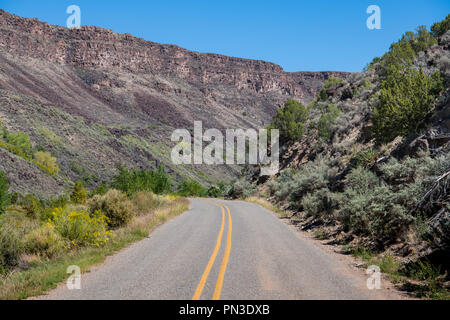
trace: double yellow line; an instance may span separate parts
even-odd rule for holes
[[[215,289],[213,295],[213,300],[219,300],[221,293],[225,274],[230,254],[231,248],[232,222],[230,211],[228,207],[219,203],[210,201],[202,200],[208,202],[222,209],[222,221],[220,231],[217,239],[215,248],[205,269],[200,280],[193,297],[192,300],[199,300],[200,298],[210,272],[213,266],[218,253],[220,249],[225,225],[225,208],[228,214],[228,222],[229,220],[228,229],[225,253],[220,267],[219,274],[217,280]]]

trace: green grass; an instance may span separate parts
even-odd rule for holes
[[[29,269],[25,270],[12,272],[8,275],[0,278],[0,300],[10,300],[25,299],[29,297],[43,294],[51,289],[56,288],[57,284],[65,280],[70,276],[66,272],[67,268],[72,265],[78,265],[83,273],[88,271],[91,266],[101,263],[109,256],[132,243],[144,239],[156,227],[173,217],[180,214],[188,209],[189,205],[187,200],[183,199],[177,199],[164,205],[151,214],[138,217],[127,226],[114,232],[111,240],[104,246],[99,248],[87,247],[67,253],[54,260],[44,261],[37,260],[29,263]]]
[[[350,249],[351,254],[354,256],[354,257],[363,259],[364,260],[369,260],[373,258],[373,255],[370,251],[366,249],[361,247],[356,247],[358,248]]]

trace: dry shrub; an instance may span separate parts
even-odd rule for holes
[[[154,206],[154,194],[148,191],[141,191],[134,195],[132,201],[136,208],[136,212],[139,214],[143,214],[151,212]]]
[[[16,266],[20,256],[24,251],[24,243],[23,239],[25,234],[38,227],[38,222],[30,219],[20,213],[16,213],[12,214],[7,214],[0,220],[0,269],[3,267],[7,268]]]
[[[0,228],[0,266],[11,267],[17,265],[19,258],[23,251],[23,247],[22,236],[20,232],[9,224],[3,224]]]
[[[113,229],[121,227],[126,225],[133,219],[136,208],[132,201],[129,200],[125,194],[118,190],[112,189],[107,192],[104,196],[98,195],[89,200],[88,205],[92,213],[99,210],[108,217],[108,226]]]
[[[56,256],[61,253],[64,249],[67,243],[55,230],[53,226],[49,224],[47,224],[33,230],[25,236],[24,240],[25,244],[25,249],[26,253],[32,255],[43,256],[47,258],[51,258]]]

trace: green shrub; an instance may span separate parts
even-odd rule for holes
[[[366,66],[365,70],[369,70],[373,68],[376,65],[382,62],[382,58],[380,57],[376,57]]]
[[[243,178],[241,178],[233,183],[229,192],[229,196],[233,198],[244,198],[244,199],[250,196],[255,194],[257,190],[257,187],[248,181]]]
[[[417,28],[415,33],[411,32],[406,32],[405,36],[410,43],[414,51],[417,53],[421,51],[424,51],[432,46],[437,44],[437,41],[427,29],[426,26],[422,25]]]
[[[448,299],[448,290],[445,290],[443,284],[445,277],[445,273],[439,265],[435,265],[425,259],[421,259],[413,263],[408,264],[405,268],[400,270],[400,274],[404,275],[413,279],[425,282],[424,286],[419,286],[417,289],[419,296],[423,296],[428,297],[432,299]]]
[[[359,193],[357,190],[348,188],[345,191],[341,199],[339,206],[339,219],[342,223],[346,231],[350,231],[350,230],[356,234],[362,234],[360,233],[368,234],[369,232],[368,228],[369,224],[368,212],[366,210],[370,202],[370,196],[365,193]]]
[[[327,111],[321,115],[317,125],[319,137],[323,140],[326,141],[330,141],[332,136],[332,130],[335,123],[341,113],[341,111],[338,107],[333,104],[329,104],[327,108]]]
[[[376,241],[382,244],[392,241],[403,235],[414,218],[408,214],[407,208],[398,203],[398,195],[394,192],[386,185],[372,172],[360,167],[355,169],[349,174],[347,187],[339,198],[339,217],[345,228],[359,234],[367,235]]]
[[[103,246],[109,239],[111,232],[107,230],[107,223],[108,219],[99,209],[91,214],[89,212],[82,210],[72,210],[69,208],[57,208],[52,211],[52,216],[48,224],[54,227],[55,230],[63,237],[69,240],[74,247],[85,246]]]
[[[369,250],[363,247],[359,246],[355,247],[357,248],[352,248],[351,246],[350,250],[351,254],[355,257],[360,258],[364,260],[372,260],[373,258],[373,253]]]
[[[34,196],[34,195],[29,194],[25,196],[24,196],[19,203],[20,205],[24,210],[26,214],[29,218],[38,218],[42,212],[43,210],[43,206],[39,199]]]
[[[439,22],[436,23],[431,26],[431,34],[436,38],[441,36],[447,32],[449,29],[450,31],[450,13],[443,21]]]
[[[293,100],[288,100],[283,107],[277,110],[277,115],[273,119],[272,123],[267,129],[276,129],[280,130],[280,139],[283,141],[294,141],[300,139],[304,133],[304,124],[308,117],[308,111],[300,102]]]
[[[400,184],[409,183],[413,182],[416,175],[416,171],[419,166],[419,160],[411,157],[407,157],[401,162],[396,159],[397,158],[391,157],[389,161],[384,164],[380,165],[380,169],[383,179],[392,184]]]
[[[154,179],[154,184],[152,190],[155,194],[166,194],[170,192],[171,188],[171,180],[170,175],[165,172],[165,168],[162,166],[160,166],[157,171],[153,173]]]
[[[206,195],[206,190],[204,186],[197,181],[193,180],[186,180],[181,183],[181,184],[177,193],[182,196],[186,197],[193,196],[197,196],[201,197]]]
[[[437,43],[437,40],[427,31],[425,26],[419,26],[416,30],[416,32],[406,32],[399,41],[392,44],[389,51],[383,55],[380,61],[383,76],[387,76],[392,72],[399,68],[410,67],[416,57],[418,52],[422,51],[432,46]]]
[[[350,172],[347,177],[347,185],[340,199],[339,207],[340,219],[346,229],[351,230],[357,233],[370,234],[369,225],[369,213],[367,209],[371,203],[372,200],[373,190],[381,185],[380,179],[372,172],[361,167],[358,167]]]
[[[69,204],[70,198],[67,194],[64,194],[59,196],[50,198],[50,202],[49,206],[52,208],[61,207],[65,207]]]
[[[443,155],[432,158],[428,154],[423,154],[417,158],[406,157],[402,161],[392,158],[386,163],[380,166],[381,177],[391,185],[391,189],[396,193],[396,203],[405,207],[409,210],[413,210],[416,204],[432,186],[437,177],[446,172],[450,166],[450,157]]]
[[[88,201],[88,205],[91,213],[95,213],[95,212],[100,210],[107,217],[108,221],[108,226],[114,229],[120,227],[124,226],[133,219],[134,213],[136,209],[133,203],[128,199],[126,195],[118,190],[111,189],[103,196],[97,195]]]
[[[374,261],[371,261],[370,264],[375,264],[379,266],[381,271],[381,272],[392,275],[396,274],[400,267],[400,264],[390,255],[388,254],[381,257],[381,258]]]
[[[80,166],[78,162],[74,161],[73,160],[70,164],[70,169],[75,173],[80,176],[83,174],[84,174],[85,170],[82,166]]]
[[[328,171],[330,166],[324,161],[320,159],[313,162],[309,162],[305,164],[292,176],[292,180],[287,187],[290,190],[289,199],[292,205],[301,208],[301,200],[305,195],[321,189],[326,188],[329,182],[329,178]]]
[[[435,71],[431,76],[432,85],[431,86],[430,94],[435,95],[433,96],[438,97],[439,95],[445,88],[444,84],[445,84],[444,76],[442,75],[440,71]]]
[[[130,171],[130,170],[123,166],[118,166],[118,174],[113,178],[112,187],[130,195],[139,191],[151,191],[156,194],[166,194],[170,192],[171,186],[171,178],[165,171],[164,167],[159,167],[157,171],[139,170]]]
[[[326,101],[328,98],[327,92],[326,91],[331,87],[340,84],[344,80],[339,78],[332,76],[326,80],[323,85],[323,86],[318,95],[318,100],[321,101]]]
[[[51,156],[52,155],[48,152],[39,151],[34,154],[34,157],[33,162],[37,165],[45,172],[51,175],[58,175],[60,169],[56,162],[56,158]]]
[[[372,86],[371,82],[367,79],[364,79],[363,85],[360,87],[363,89],[367,89],[371,87]]]
[[[424,281],[437,279],[441,273],[440,267],[434,266],[428,261],[423,259],[409,265],[402,270],[402,274],[404,274],[416,280]]]
[[[30,158],[30,155],[32,147],[30,139],[28,134],[19,131],[12,134],[7,133],[6,138],[7,143],[9,144],[9,148],[8,149],[15,154],[23,158],[28,159]]]
[[[323,218],[331,215],[336,207],[337,203],[334,194],[332,194],[328,188],[323,188],[307,194],[301,199],[301,205],[305,213],[309,216],[319,217]]]
[[[16,192],[12,192],[14,193],[10,194],[10,203],[13,205],[15,205],[17,202],[19,198],[19,194]]]
[[[4,127],[1,127],[0,135],[0,138],[6,140],[9,134],[8,130]],[[1,126],[1,122],[0,125]]]
[[[403,136],[415,130],[420,121],[424,119],[426,115],[434,106],[435,96],[432,92],[437,85],[433,80],[425,75],[422,69],[418,70],[410,68],[402,70],[398,68],[393,68],[381,85],[379,105],[375,108],[373,118],[373,130],[377,143],[384,143],[389,142],[398,136]]]
[[[107,185],[104,183],[103,183],[94,188],[90,195],[90,197],[94,196],[95,195],[105,195],[107,193],[108,189]]]
[[[55,231],[54,226],[50,224],[46,224],[33,230],[29,233],[25,235],[24,239],[25,245],[25,251],[30,254],[34,254],[48,258],[52,258],[56,256],[62,252],[67,244],[65,240]]]
[[[378,152],[376,151],[372,148],[368,148],[367,150],[361,151],[356,154],[356,162],[357,166],[361,166],[365,168],[367,168],[378,159]]]
[[[290,169],[286,169],[280,173],[279,177],[271,181],[267,184],[269,188],[270,194],[275,196],[278,201],[282,201],[286,200],[289,196],[292,190],[290,186],[291,183],[293,178],[292,177],[294,173],[294,170]]]
[[[213,185],[215,186],[212,186],[207,190],[206,195],[211,198],[218,198],[222,196],[223,194],[223,189],[219,186]]]
[[[0,170],[0,214],[4,213],[5,206],[6,207],[9,203],[10,198],[8,193],[9,187],[9,182],[7,177],[4,172]]]
[[[347,176],[347,187],[352,188],[361,192],[367,192],[372,189],[381,185],[380,179],[373,172],[362,167],[357,167],[350,172]]]
[[[317,106],[318,101],[316,100],[314,100],[310,102],[307,106],[307,110],[310,111],[316,108]]]
[[[129,169],[124,166],[120,165],[117,166],[118,174],[113,177],[111,185],[114,188],[123,192],[127,192],[125,193],[130,194],[133,192],[131,191],[135,189],[134,183],[136,182],[135,174],[129,170]]]
[[[75,204],[82,204],[86,203],[87,197],[87,191],[84,187],[82,182],[81,181],[77,181],[74,186],[73,191],[70,197],[72,202]]]
[[[278,178],[268,183],[270,194],[275,196],[278,201],[282,201],[289,200],[290,204],[293,208],[305,210],[308,214],[315,215],[321,212],[321,208],[316,211],[311,207],[315,204],[322,201],[317,198],[324,195],[331,177],[332,173],[328,164],[324,159],[317,159],[317,160],[303,164],[299,169],[288,169],[283,171]],[[323,206],[328,209],[328,205],[327,201],[330,200],[327,195],[327,199],[323,199]],[[307,208],[304,207],[305,204]]]
[[[392,158],[386,163],[380,166],[380,170],[384,179],[392,184],[410,183],[421,177],[434,177],[444,173],[450,166],[450,157],[447,155],[443,155],[432,158],[427,154],[421,154],[423,155],[415,158],[409,157],[405,157],[402,161],[398,161],[396,158]]]
[[[414,217],[408,214],[408,210],[403,206],[397,203],[397,194],[391,190],[387,186],[383,185],[374,189],[368,209],[370,223],[369,228],[373,240],[383,243],[389,243],[396,240],[398,238],[402,237],[414,220]]]

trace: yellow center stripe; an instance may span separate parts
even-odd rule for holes
[[[225,219],[225,211],[223,207],[213,203],[215,205],[221,208],[222,210],[222,222],[220,231],[217,240],[215,248],[205,269],[200,280],[193,297],[192,300],[199,300],[208,277],[215,260],[221,245],[221,242],[224,229]]]
[[[231,248],[232,225],[232,223],[231,214],[229,209],[226,205],[225,208],[227,209],[229,221],[227,239],[227,244],[225,252],[220,269],[215,289],[212,300],[219,300],[220,298],[224,278],[227,266],[229,259]]]

